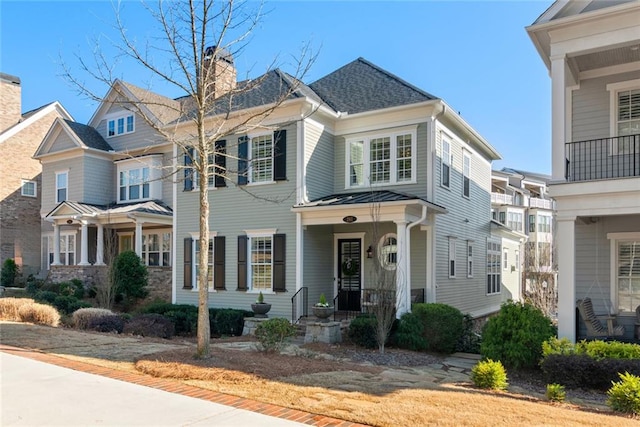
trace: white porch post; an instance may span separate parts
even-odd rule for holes
[[[81,257],[79,265],[83,266],[90,265],[88,261],[88,226],[87,221],[81,221]]]
[[[54,229],[54,235],[53,239],[54,239],[53,257],[53,261],[51,265],[61,265],[60,260],[60,226],[56,223],[54,221],[53,225]]]
[[[558,267],[558,334],[559,338],[567,338],[574,343],[576,338],[575,333],[576,320],[575,311],[576,306],[575,289],[575,217],[571,218],[558,218],[557,223]]]
[[[97,241],[96,256],[96,260],[95,265],[104,265],[104,228],[102,224],[97,224]]]
[[[142,227],[143,221],[137,220],[136,219],[135,238],[135,250],[136,254],[140,257],[142,257]]]
[[[408,277],[407,266],[408,253],[406,245],[406,232],[407,222],[403,220],[395,221],[397,228],[397,251],[396,274],[396,317],[399,318],[403,314],[410,311],[410,278]]]
[[[565,180],[565,163],[566,159],[565,150],[565,138],[566,134],[565,123],[566,86],[567,62],[564,54],[552,57],[551,69],[552,87],[552,181],[559,182]]]

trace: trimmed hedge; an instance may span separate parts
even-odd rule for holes
[[[154,313],[135,315],[125,323],[123,330],[124,333],[149,337],[158,337],[168,339],[174,335],[175,331],[174,325],[172,321],[162,315]]]
[[[464,316],[457,308],[442,303],[419,303],[412,306],[412,312],[404,314],[399,323],[395,339],[399,347],[414,350],[430,351],[449,354],[454,352],[464,333],[465,329]]]
[[[618,373],[627,372],[634,375],[640,376],[640,359],[607,359],[597,360],[585,354],[577,354],[565,355],[551,354],[542,361],[541,367],[545,381],[558,383],[570,388],[585,388],[601,390],[606,390],[611,386],[612,382],[619,379]]]
[[[114,332],[119,334],[123,332],[125,323],[123,319],[119,316],[115,314],[110,314],[112,315],[107,315],[90,319],[88,325],[87,329],[96,330],[94,331],[112,333]]]
[[[89,329],[89,325],[94,319],[98,319],[107,316],[115,315],[111,310],[99,308],[82,308],[73,312],[72,317],[73,323],[76,328],[81,329]]]

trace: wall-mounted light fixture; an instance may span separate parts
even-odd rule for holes
[[[367,248],[366,254],[367,252],[367,258],[372,258],[373,256],[373,249],[371,245]]]

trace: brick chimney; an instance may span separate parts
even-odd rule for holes
[[[223,48],[218,48],[215,46],[209,46],[205,52],[205,57],[204,66],[209,67],[209,76],[214,79],[214,84],[213,89],[215,98],[219,98],[235,88],[237,81],[237,73],[234,64],[233,58],[230,52]]]
[[[18,77],[2,73],[0,73],[0,132],[3,132],[10,127],[20,122],[22,117],[21,110],[21,83]]]

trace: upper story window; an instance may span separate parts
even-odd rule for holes
[[[37,197],[37,184],[35,181],[25,180],[21,180],[21,195],[29,197]]]
[[[398,184],[415,182],[416,171],[415,173],[416,132],[415,128],[398,130],[388,134],[369,135],[347,140],[346,148],[347,168],[346,188]]]
[[[451,166],[452,161],[451,148],[451,143],[447,140],[443,138],[442,141],[441,171],[441,186],[449,188],[450,184]]]
[[[522,232],[523,230],[523,215],[522,213],[514,212],[508,212],[508,217],[507,226],[513,230]]]
[[[130,133],[134,132],[135,129],[134,116],[133,114],[129,114],[118,117],[116,117],[107,121],[107,136],[112,137]]]
[[[551,231],[551,216],[539,215],[538,218],[538,232],[550,233]]]
[[[118,203],[156,199],[162,199],[162,155],[154,155],[156,154],[142,157],[117,161],[118,185]]]
[[[501,292],[501,243],[500,239],[490,238],[487,241],[487,294],[496,294]]]
[[[119,201],[132,201],[145,199],[149,199],[150,195],[149,180],[150,180],[149,169],[148,167],[140,167],[140,168],[124,170],[119,172]]]
[[[68,178],[68,171],[63,171],[61,172],[56,172],[56,204],[67,200]]]
[[[251,183],[273,182],[273,141],[272,134],[267,134],[254,137],[251,138],[249,158],[251,158],[249,175]]]
[[[640,134],[640,89],[636,89],[634,90],[629,90],[619,91],[617,95],[618,106],[617,119],[617,136]]]
[[[470,195],[470,184],[471,162],[471,157],[469,153],[465,152],[463,156],[463,196],[468,198]]]

